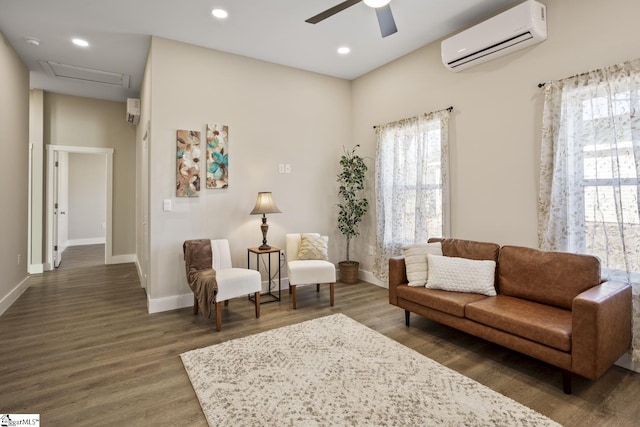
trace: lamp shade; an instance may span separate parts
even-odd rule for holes
[[[255,206],[249,214],[260,214],[281,213],[281,212],[273,200],[271,192],[259,192],[257,198]]]

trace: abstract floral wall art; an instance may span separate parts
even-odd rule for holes
[[[177,170],[176,193],[176,197],[195,197],[199,196],[200,186],[200,149],[201,131],[177,130],[176,140],[177,148],[176,160]]]
[[[206,166],[207,170],[206,175],[206,188],[211,189],[219,189],[228,187],[228,126],[216,124],[208,124],[206,133],[207,137],[207,159]]]

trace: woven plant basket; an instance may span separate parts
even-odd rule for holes
[[[340,278],[340,282],[347,284],[355,284],[359,282],[358,274],[359,270],[359,263],[354,261],[343,261],[339,263]]]

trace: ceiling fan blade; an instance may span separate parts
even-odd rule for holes
[[[388,5],[375,9],[378,20],[381,32],[383,38],[388,36],[397,32],[397,29],[389,3]]]
[[[361,0],[347,0],[312,17],[306,20],[307,23],[316,24],[344,10],[356,4],[361,2]]]

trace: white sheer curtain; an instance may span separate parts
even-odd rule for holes
[[[640,60],[635,60],[547,84],[545,90],[542,137],[539,209],[539,244],[542,249],[592,254],[601,258],[604,278],[631,283],[633,288],[633,361],[640,361],[640,218],[639,213],[640,185]]]
[[[448,109],[376,127],[377,142],[375,178],[376,200],[376,243],[373,273],[379,280],[388,280],[388,257],[400,254],[400,248],[406,244],[426,242],[429,237],[441,237],[449,234],[448,213],[449,209],[448,148],[448,127],[449,110]]]

